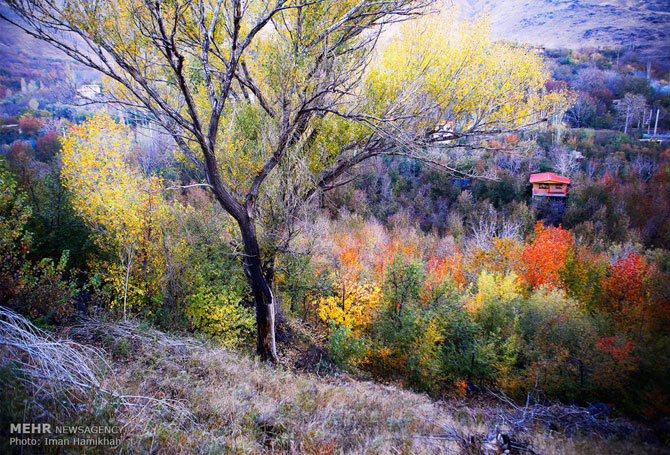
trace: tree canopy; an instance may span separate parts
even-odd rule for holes
[[[378,41],[385,27],[417,18],[428,11],[429,0],[262,0],[138,2],[133,0],[84,2],[41,0],[9,0],[9,4],[21,19],[8,19],[105,76],[105,99],[122,107],[147,110],[156,124],[171,134],[177,146],[212,191],[222,208],[234,218],[240,230],[244,267],[256,302],[259,352],[264,359],[276,360],[274,337],[275,299],[272,292],[275,254],[289,243],[291,223],[314,194],[347,182],[349,169],[366,159],[383,154],[400,155],[423,160],[451,171],[456,170],[445,149],[476,150],[480,136],[514,131],[537,124],[568,107],[570,96],[562,91],[548,92],[543,85],[549,77],[539,57],[529,50],[491,41],[484,21],[458,31],[447,17],[435,16],[403,28],[376,54]]]

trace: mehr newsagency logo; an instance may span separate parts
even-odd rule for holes
[[[105,446],[114,447],[119,445],[121,441],[121,426],[106,425],[92,426],[78,425],[53,425],[46,423],[10,423],[10,435],[9,442],[10,446]]]

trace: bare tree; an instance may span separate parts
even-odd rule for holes
[[[599,162],[598,162],[594,159],[588,159],[584,168],[586,176],[590,179],[592,179],[596,174],[598,170],[599,166]]]
[[[504,154],[502,153],[495,156],[494,161],[497,166],[511,174],[518,174],[520,170],[522,165],[523,157],[518,154]]]
[[[639,177],[646,181],[650,179],[658,169],[659,165],[657,161],[653,156],[643,155],[638,153],[635,158],[631,163],[634,169],[637,173]]]
[[[578,128],[585,126],[589,120],[593,118],[597,111],[597,101],[587,93],[580,92],[574,105],[568,110],[567,115],[572,125]]]
[[[631,93],[626,93],[623,99],[616,101],[616,109],[618,117],[623,124],[624,133],[628,133],[628,127],[640,120],[647,108],[646,100],[643,95]]]
[[[554,169],[561,175],[569,177],[578,169],[579,165],[574,154],[570,151],[562,147],[554,147],[551,152],[551,157]]]
[[[511,217],[507,217],[500,213],[491,204],[484,204],[477,212],[468,216],[471,234],[467,242],[471,248],[483,250],[489,249],[494,238],[505,239],[521,239],[522,226],[518,219]]]
[[[588,67],[581,69],[577,72],[576,78],[574,84],[574,88],[581,91],[592,92],[606,88],[606,72],[593,66],[588,66]]]

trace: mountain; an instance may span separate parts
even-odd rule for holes
[[[587,46],[618,47],[635,50],[640,57],[650,59],[660,64],[670,65],[670,2],[665,0],[471,0],[447,0],[444,7],[459,7],[461,17],[466,18],[490,12],[493,36],[552,48],[563,47],[578,48]]]
[[[72,60],[56,48],[28,35],[24,31],[3,19],[0,19],[0,55],[15,54],[21,54],[30,58],[36,58],[44,60]],[[19,21],[16,15],[4,2],[0,2],[0,14],[8,17],[12,20]]]
[[[636,50],[640,56],[650,58],[665,66],[670,66],[670,0],[446,0],[442,0],[441,8],[458,8],[461,18],[470,18],[490,11],[493,35],[497,37],[553,48],[562,47],[578,48],[588,46],[605,46]],[[55,48],[30,37],[12,25],[0,20],[0,52],[20,49],[23,53],[40,58],[69,59]],[[0,11],[14,17],[5,5],[0,3]]]

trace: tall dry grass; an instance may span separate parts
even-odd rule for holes
[[[108,410],[123,429],[121,446],[108,448],[108,453],[233,454],[427,454],[464,453],[463,441],[479,439],[500,424],[499,409],[490,404],[454,400],[444,403],[394,386],[356,380],[344,375],[333,375],[325,378],[262,364],[255,359],[188,338],[172,336],[142,326],[134,322],[121,323],[90,321],[69,331],[80,343],[58,339],[37,329],[19,316],[2,311],[0,339],[3,365],[13,362],[22,371],[34,393],[44,393],[54,387],[73,387],[69,393],[83,393],[72,398],[86,399],[85,390],[96,387],[110,398],[88,402],[89,409],[72,407],[80,412]],[[647,446],[634,439],[620,440],[584,435],[569,437],[539,426],[521,436],[524,444],[541,454],[618,454],[668,453],[658,446]],[[486,453],[480,444],[475,453]],[[509,431],[502,425],[498,431]]]
[[[95,390],[107,394],[111,393],[103,387],[100,379],[103,375],[102,368],[110,368],[105,359],[103,351],[68,340],[60,340],[38,328],[21,316],[9,309],[0,306],[0,367],[13,369],[18,373],[16,378],[37,395],[47,395],[61,402],[65,408],[72,408],[75,403]]]
[[[163,448],[167,453],[338,454],[424,454],[463,453],[462,440],[481,439],[497,428],[502,432],[511,431],[501,418],[503,404],[482,403],[454,400],[447,402],[433,401],[428,396],[411,392],[395,386],[355,380],[345,375],[320,376],[296,372],[284,367],[270,367],[249,357],[210,345],[194,343],[191,339],[168,337],[170,343],[158,336],[152,341],[134,342],[132,352],[116,366],[117,378],[125,392],[187,403],[195,422],[181,425],[178,419],[152,420],[150,424],[133,430],[126,444],[132,452],[146,452],[151,447]],[[663,453],[661,448],[643,445],[633,438],[626,440],[584,435],[568,437],[544,427],[537,427],[520,436],[520,440],[538,453],[557,454],[587,453],[598,454],[631,453]],[[128,334],[129,340],[140,340],[144,335],[136,327]],[[448,432],[459,438],[438,437]]]

